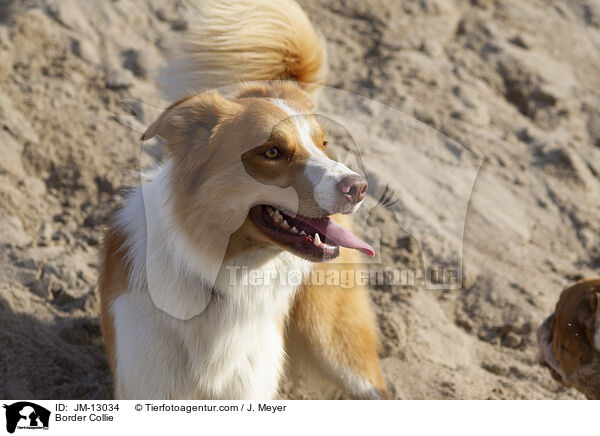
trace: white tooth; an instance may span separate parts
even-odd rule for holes
[[[284,220],[282,224],[281,225],[285,230],[290,229],[290,227],[287,221],[288,220]]]
[[[276,215],[275,214],[274,219],[277,223],[281,223],[283,220],[282,216],[280,215]]]
[[[306,235],[305,231],[300,231],[300,235],[306,236],[307,234]]]
[[[298,233],[298,231],[296,227],[295,226],[293,227],[289,230],[293,233]]]
[[[313,242],[315,246],[320,247],[322,243],[321,242],[320,237],[318,233],[315,233],[314,240]]]

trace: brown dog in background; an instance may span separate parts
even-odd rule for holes
[[[573,387],[585,394],[588,399],[600,399],[600,307],[599,303],[600,287],[600,279],[590,279],[580,281],[563,291],[556,306],[555,312],[548,317],[540,326],[537,331],[539,350],[539,364],[548,367],[553,378],[566,386]]]

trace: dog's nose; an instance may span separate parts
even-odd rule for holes
[[[344,176],[341,181],[337,185],[338,189],[347,200],[355,204],[359,202],[364,199],[368,186],[368,182],[358,175],[350,175],[348,176]]]

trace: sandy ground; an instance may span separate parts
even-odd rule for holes
[[[346,92],[324,90],[320,110],[332,119],[341,114],[354,121],[344,124],[360,149],[371,187],[361,233],[378,244],[379,262],[369,268],[421,269],[434,262],[465,267],[460,290],[430,290],[421,281],[412,286],[373,285],[371,292],[383,340],[382,366],[394,399],[474,399],[583,398],[578,393],[559,387],[536,362],[535,328],[552,309],[563,286],[579,278],[600,275],[600,4],[595,0],[544,1],[540,0],[405,1],[300,1],[327,39],[331,66],[329,86]],[[0,0],[0,398],[109,398],[111,389],[99,328],[96,283],[99,246],[105,214],[122,201],[123,189],[136,183],[135,171],[161,154],[156,143],[142,149],[138,134],[168,102],[160,98],[153,77],[164,61],[163,50],[187,28],[183,3],[146,0],[84,2],[73,0]],[[374,207],[385,185],[392,187],[399,201],[391,207]],[[312,395],[308,389],[284,383],[283,397],[306,398]]]

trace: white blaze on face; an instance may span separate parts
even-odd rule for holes
[[[287,113],[292,119],[297,130],[300,144],[310,153],[304,173],[313,185],[314,197],[318,205],[329,213],[348,213],[353,212],[360,206],[360,202],[353,206],[343,199],[337,186],[344,176],[359,175],[341,163],[331,159],[324,153],[324,151],[315,145],[311,135],[312,131],[311,126],[306,116],[296,111],[283,101],[278,99],[271,99],[272,103]]]

